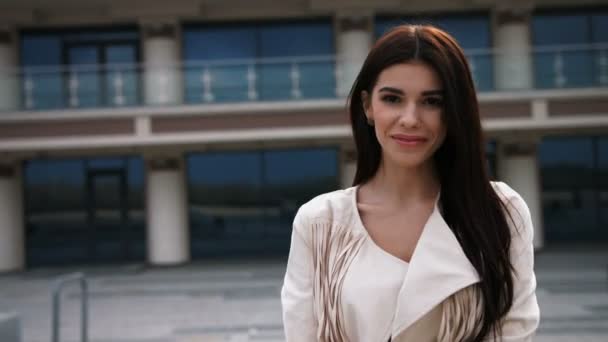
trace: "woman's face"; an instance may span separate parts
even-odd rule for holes
[[[377,138],[382,148],[382,157],[384,161],[394,163],[401,167],[419,167],[431,161],[431,157],[444,141],[446,133],[446,129],[443,117],[443,89],[440,79],[437,74],[431,67],[424,63],[418,61],[393,65],[382,71],[371,94],[364,91],[362,95],[367,117],[372,120]]]

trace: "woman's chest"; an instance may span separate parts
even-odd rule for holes
[[[344,314],[347,333],[351,342],[362,341],[381,341],[388,338],[395,315],[396,305],[409,265],[405,262],[383,251],[368,238],[363,244],[359,252],[350,266],[344,280],[341,297],[341,308]]]
[[[362,216],[362,220],[367,233],[375,245],[384,251],[404,261],[410,261],[418,241],[421,235],[428,217],[425,212],[421,214],[409,213],[394,215],[384,215],[369,213]]]

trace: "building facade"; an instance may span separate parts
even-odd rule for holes
[[[451,32],[465,49],[477,87],[487,141],[488,164],[495,177],[510,184],[525,198],[534,216],[536,248],[557,244],[608,242],[608,1],[502,0],[470,1],[223,0],[125,1],[112,0],[73,1],[4,0],[0,6],[0,162],[0,272],[39,266],[82,263],[141,262],[162,265],[213,257],[287,255],[292,219],[299,205],[320,193],[351,185],[354,172],[354,150],[345,106],[347,93],[374,39],[399,23],[433,23]]]

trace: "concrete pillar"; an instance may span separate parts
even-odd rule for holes
[[[182,104],[184,95],[184,88],[180,56],[179,29],[177,25],[166,23],[142,23],[142,36],[144,75],[144,102],[148,105],[165,105]]]
[[[494,68],[495,84],[496,90],[512,90],[529,89],[533,87],[533,67],[531,50],[530,23],[530,15],[528,9],[504,9],[495,11],[493,19],[494,23],[493,33],[494,47],[496,54],[494,60]]]
[[[342,152],[341,161],[341,187],[344,189],[352,186],[353,182],[356,172],[356,152],[353,150],[346,150]]]
[[[534,141],[525,141],[523,142],[499,142],[497,154],[497,169],[498,179],[505,182],[521,195],[529,207],[534,227],[534,243],[535,249],[541,249],[544,245],[544,237],[543,216],[541,198],[541,193],[540,170],[538,162],[538,154],[537,150],[538,142]]]
[[[0,272],[14,271],[24,269],[25,265],[25,258],[23,195],[20,172],[20,168],[14,166],[0,165]]]
[[[146,205],[148,262],[155,265],[168,265],[184,263],[190,260],[189,235],[185,174],[181,158],[173,159],[157,159],[147,161]]]
[[[15,35],[13,32],[0,30],[0,111],[10,111],[19,109],[20,105],[20,91],[19,82],[17,50],[15,44]]]
[[[347,96],[372,45],[373,29],[371,16],[345,16],[339,15],[336,20],[337,63],[337,92],[339,96]]]

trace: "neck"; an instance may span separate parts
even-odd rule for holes
[[[417,167],[407,168],[386,162],[382,159],[378,171],[369,183],[376,193],[381,196],[386,200],[397,205],[402,206],[421,201],[431,200],[435,200],[440,189],[440,184],[432,160]]]

